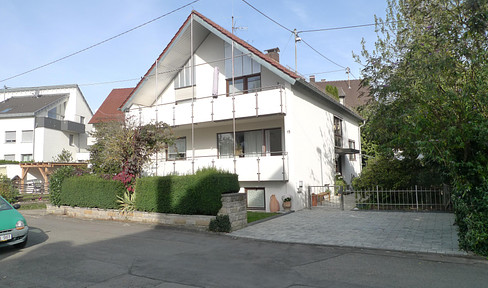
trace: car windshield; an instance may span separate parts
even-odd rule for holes
[[[7,210],[13,209],[12,208],[4,199],[0,197],[0,211]]]

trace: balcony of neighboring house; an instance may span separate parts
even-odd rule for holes
[[[49,114],[48,117],[36,117],[36,128],[47,128],[67,132],[80,134],[85,132],[85,126],[83,123],[79,123],[84,119],[80,115],[80,122],[76,122],[68,120],[64,120],[64,116],[56,114],[56,115]]]
[[[149,107],[143,107],[137,112],[133,110],[133,115],[141,119],[141,123],[148,123],[156,120],[161,121],[173,126],[187,125],[193,123],[215,122],[242,118],[246,118],[280,114],[285,116],[286,112],[286,100],[285,89],[281,86],[274,86],[272,87],[263,87],[255,90],[241,91],[233,95],[229,94],[223,94],[192,99],[191,93],[186,97],[181,98],[173,103],[161,104]]]

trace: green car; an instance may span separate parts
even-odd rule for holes
[[[12,205],[0,196],[0,247],[9,246],[15,246],[21,248],[25,247],[28,237],[28,227],[25,218],[16,210],[21,206],[18,204]]]

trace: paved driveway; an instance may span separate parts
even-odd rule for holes
[[[457,255],[466,255],[467,253],[458,249],[457,226],[453,225],[454,221],[454,214],[446,213],[358,211],[341,211],[315,207],[311,210],[305,209],[250,226],[231,233],[232,236],[275,241],[281,242],[332,245],[348,247],[358,247],[415,252],[424,252]]]

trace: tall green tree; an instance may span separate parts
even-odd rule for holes
[[[358,60],[365,65],[363,70],[364,84],[369,86],[371,95],[368,135],[382,151],[399,151],[411,158],[420,157],[425,161],[439,166],[451,182],[454,190],[453,199],[459,232],[461,248],[488,255],[488,37],[488,0],[389,0],[386,19],[376,19],[378,36],[373,52],[363,50]]]

